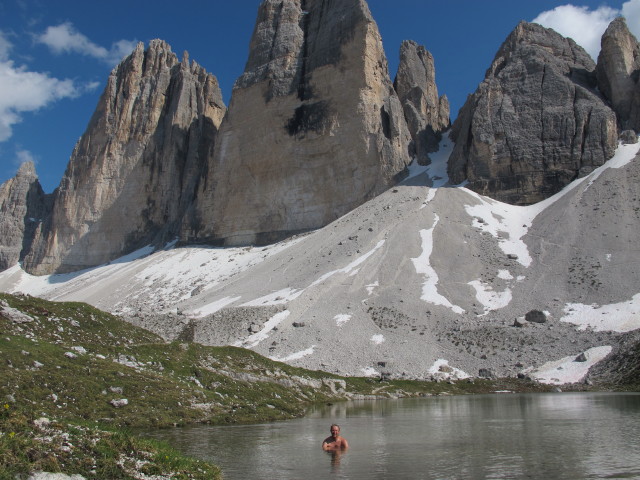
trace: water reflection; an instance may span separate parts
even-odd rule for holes
[[[346,452],[336,450],[334,451],[328,451],[324,452],[330,457],[331,472],[334,474],[340,473],[340,464],[342,455],[346,453]]]
[[[265,425],[222,427],[199,427],[153,432],[187,453],[221,464],[226,479],[313,479],[318,478],[349,479],[505,479],[532,478],[575,479],[598,478],[640,478],[640,439],[637,433],[640,426],[640,394],[540,394],[534,395],[495,395],[415,399],[369,402],[346,402],[315,409],[302,419]],[[330,425],[335,422],[341,425],[341,434],[347,438],[351,447],[347,452],[324,452],[320,447]]]

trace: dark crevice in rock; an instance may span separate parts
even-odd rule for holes
[[[303,101],[312,97],[309,91],[307,76],[309,49],[309,13],[307,9],[307,0],[302,0],[301,3],[302,14],[301,21],[301,28],[303,32],[303,37],[302,54],[299,81],[297,91],[298,98]]]
[[[381,123],[383,131],[386,138],[390,140],[392,138],[391,127],[391,118],[389,114],[386,110],[384,106],[380,107]]]
[[[323,101],[313,103],[300,105],[295,111],[293,116],[288,122],[286,126],[287,132],[292,136],[304,136],[305,133],[312,131],[319,134],[323,133],[330,124],[330,108],[328,102]]]

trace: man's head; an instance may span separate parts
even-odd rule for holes
[[[333,438],[337,438],[338,437],[340,433],[340,429],[339,425],[335,424],[332,424],[330,428],[331,435]]]

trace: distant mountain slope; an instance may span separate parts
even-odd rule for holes
[[[202,248],[172,248],[160,252],[140,251],[140,259],[127,259],[81,273],[38,278],[28,276],[17,267],[0,274],[0,288],[62,300],[83,300],[171,338],[182,336],[208,345],[235,344],[296,365],[353,375],[387,373],[399,377],[463,376],[491,372],[501,375],[537,375],[551,383],[581,380],[589,367],[612,351],[640,325],[640,282],[637,237],[640,209],[640,159],[637,145],[626,145],[604,166],[544,202],[527,207],[510,206],[446,184],[441,174],[446,147],[426,172],[381,195],[322,229],[273,246],[230,249]],[[532,309],[543,312],[540,323],[523,319]],[[560,370],[545,363],[562,359],[569,364]],[[410,186],[424,181],[434,187]],[[585,352],[585,362],[572,362]]]

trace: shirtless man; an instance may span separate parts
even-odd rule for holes
[[[340,435],[340,429],[339,425],[333,424],[330,428],[331,436],[328,437],[323,441],[322,446],[323,450],[328,451],[332,451],[345,450],[348,448],[348,444],[347,440]]]

